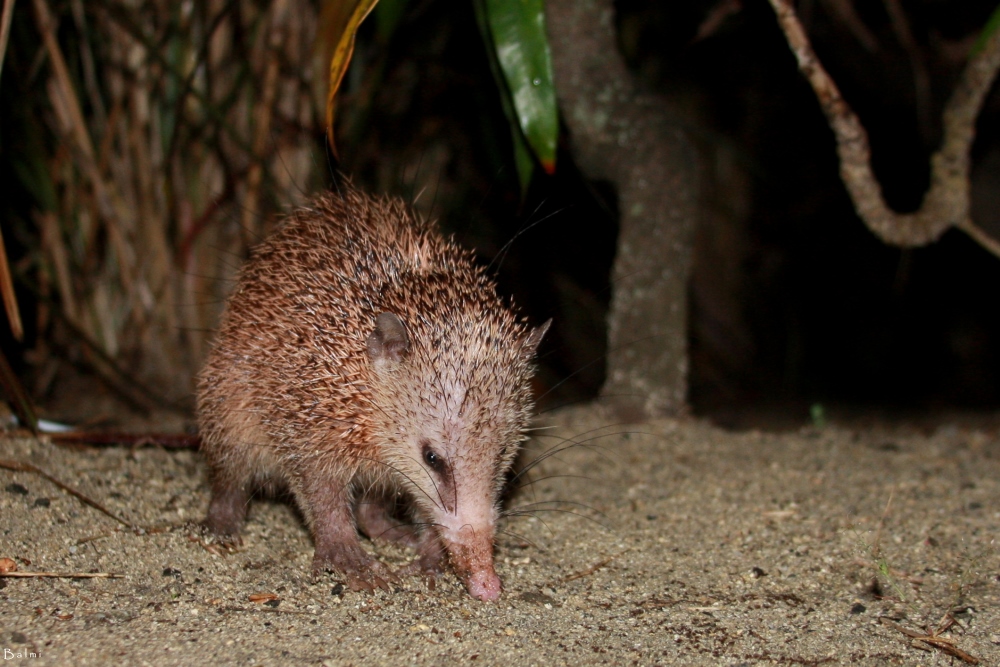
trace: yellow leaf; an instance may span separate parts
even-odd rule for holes
[[[335,155],[334,134],[335,97],[346,72],[353,52],[357,29],[377,3],[377,0],[327,0],[322,7],[320,19],[320,29],[327,44],[335,44],[329,66],[329,86],[326,105],[326,129],[329,144]]]

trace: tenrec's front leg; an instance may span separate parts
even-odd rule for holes
[[[212,495],[206,518],[203,525],[213,534],[226,544],[239,544],[241,540],[239,534],[247,513],[248,505],[251,497],[244,484],[219,479],[215,479],[212,484]]]
[[[360,544],[354,518],[351,511],[351,500],[343,485],[329,479],[317,479],[318,476],[308,476],[302,480],[302,485],[294,490],[300,505],[309,522],[315,545],[315,552],[312,567],[313,578],[317,578],[326,570],[331,570],[343,576],[350,590],[364,590],[372,592],[376,586],[390,591],[389,583],[399,581],[390,569],[367,553]]]
[[[417,552],[419,558],[397,571],[401,575],[428,575],[432,577],[443,572],[446,564],[446,552],[433,526],[401,522],[393,516],[394,502],[390,498],[366,496],[358,502],[355,511],[358,526],[371,540],[382,540],[413,549]]]

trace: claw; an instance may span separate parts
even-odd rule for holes
[[[442,560],[437,560],[432,563],[425,562],[423,559],[417,559],[398,569],[395,573],[400,577],[423,576],[428,576],[433,577],[444,572]]]
[[[395,574],[398,583],[400,577],[409,577],[414,576],[423,578],[429,591],[435,591],[436,585],[437,575],[442,574],[444,562],[438,555],[428,558],[419,558],[398,569]]]
[[[348,589],[357,592],[362,591],[373,594],[377,587],[387,592],[391,592],[391,583],[399,583],[399,578],[381,562],[371,557],[361,549],[341,548],[323,556],[318,554],[314,555],[312,570],[314,584],[323,572],[329,570],[341,576]]]
[[[232,533],[220,532],[212,524],[206,521],[196,524],[194,524],[201,534],[203,546],[209,549],[221,550],[230,553],[242,547],[243,543],[242,536],[238,533]]]
[[[222,529],[207,519],[200,522],[191,524],[204,536],[212,538],[218,543],[229,543],[242,544],[242,539],[238,531],[229,531]]]
[[[350,591],[359,592],[363,591],[367,593],[373,593],[374,589],[371,584],[364,580],[353,578],[348,578],[348,587]]]

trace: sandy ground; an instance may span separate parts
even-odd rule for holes
[[[1000,550],[994,540],[1000,523],[1000,441],[996,433],[945,424],[927,432],[829,427],[784,434],[726,432],[695,420],[665,421],[621,428],[593,409],[576,409],[550,418],[558,426],[532,443],[528,459],[552,447],[577,443],[537,467],[533,480],[511,497],[510,508],[536,511],[509,518],[497,545],[498,569],[506,591],[497,605],[474,602],[451,575],[439,580],[432,591],[422,579],[407,579],[390,594],[345,592],[333,576],[310,583],[311,540],[294,509],[281,501],[255,503],[240,551],[226,555],[207,545],[187,522],[200,519],[208,503],[206,471],[197,453],[146,448],[65,448],[24,438],[0,439],[0,459],[33,464],[146,530],[127,529],[37,474],[0,469],[0,557],[12,558],[21,572],[116,573],[122,578],[0,578],[0,649],[6,665],[395,665],[494,664],[517,665],[962,665],[1000,665]],[[394,565],[404,564],[410,554],[377,545],[381,558]],[[901,630],[923,634],[951,625],[921,645]],[[944,652],[952,646],[966,658]]]

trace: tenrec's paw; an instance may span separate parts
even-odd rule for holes
[[[329,570],[342,577],[348,588],[353,591],[361,591],[374,592],[375,588],[381,588],[387,592],[391,591],[390,584],[400,583],[400,578],[381,562],[373,558],[359,547],[342,547],[324,555],[317,553],[314,557],[312,567],[313,582],[317,581],[324,572]]]
[[[228,550],[235,550],[243,545],[242,536],[237,532],[232,532],[220,531],[208,520],[194,525],[208,544]]]

